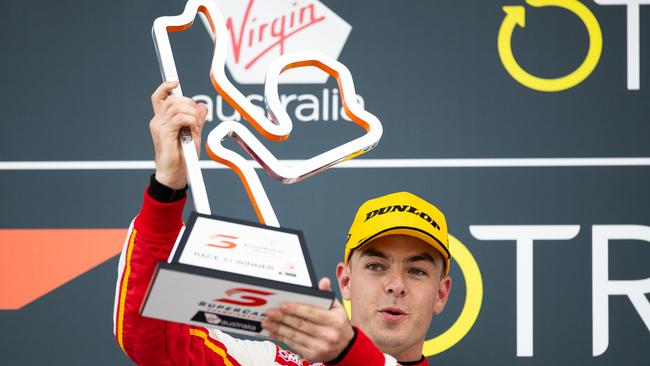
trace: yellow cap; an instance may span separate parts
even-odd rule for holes
[[[352,252],[372,240],[383,236],[399,234],[415,237],[431,245],[441,254],[445,261],[445,275],[449,273],[450,263],[450,257],[447,224],[443,213],[433,205],[417,196],[408,192],[398,192],[366,201],[359,209],[349,231],[345,251],[344,261],[347,265]]]

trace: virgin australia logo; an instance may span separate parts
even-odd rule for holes
[[[242,84],[262,84],[267,70],[271,62],[279,56],[289,52],[315,50],[322,52],[334,58],[338,58],[352,27],[318,0],[275,0],[271,1],[257,0],[240,1],[230,0],[213,0],[222,11],[226,22],[230,47],[226,61],[227,66],[234,80]],[[281,78],[283,83],[325,83],[328,77],[326,73],[315,73],[303,68],[289,72]]]

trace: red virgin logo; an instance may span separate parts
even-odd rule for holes
[[[225,18],[230,46],[226,61],[232,76],[237,82],[245,84],[262,84],[269,64],[279,56],[289,52],[306,51],[320,51],[334,58],[338,57],[347,39],[352,27],[318,0],[275,0],[271,1],[255,0],[242,1],[222,0],[213,0],[220,8]],[[328,75],[298,69],[293,75],[289,73],[283,76],[282,82],[293,83],[325,83]]]
[[[279,55],[285,54],[285,45],[287,39],[326,19],[325,15],[317,15],[314,3],[299,6],[297,1],[293,3],[288,14],[281,14],[270,19],[258,21],[257,17],[251,16],[251,12],[256,0],[249,0],[241,24],[237,27],[232,17],[228,17],[226,24],[230,37],[235,64],[241,64],[242,49],[248,51],[248,59],[244,61],[244,69],[249,70],[262,56],[275,49],[279,49]]]
[[[274,295],[274,293],[269,292],[265,291],[252,289],[242,288],[236,288],[234,289],[230,289],[226,291],[226,295],[228,295],[228,298],[224,298],[216,299],[214,301],[226,303],[233,305],[243,306],[250,307],[258,307],[264,305],[268,302],[264,297]]]

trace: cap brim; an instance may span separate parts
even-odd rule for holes
[[[427,243],[436,249],[442,256],[445,262],[445,274],[448,273],[450,265],[450,253],[447,247],[442,244],[439,240],[430,234],[420,229],[409,226],[395,226],[381,231],[363,240],[353,247],[350,252],[349,257],[351,257],[353,252],[373,240],[382,237],[390,235],[399,235],[397,234],[405,235],[417,238]]]

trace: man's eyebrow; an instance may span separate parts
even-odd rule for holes
[[[414,255],[405,259],[404,262],[409,263],[423,261],[429,262],[435,265],[437,261],[428,253],[424,252],[419,254]],[[381,251],[375,249],[369,248],[371,249],[362,250],[360,254],[360,258],[365,257],[376,257],[387,260],[392,259],[387,254]]]
[[[435,265],[436,263],[435,259],[428,253],[423,253],[409,257],[404,261],[408,263],[420,261],[425,261],[430,262]]]
[[[362,250],[360,254],[360,258],[367,256],[372,257],[378,257],[383,259],[388,260],[390,259],[388,255],[387,255],[383,252],[373,249],[364,249],[366,250]]]

